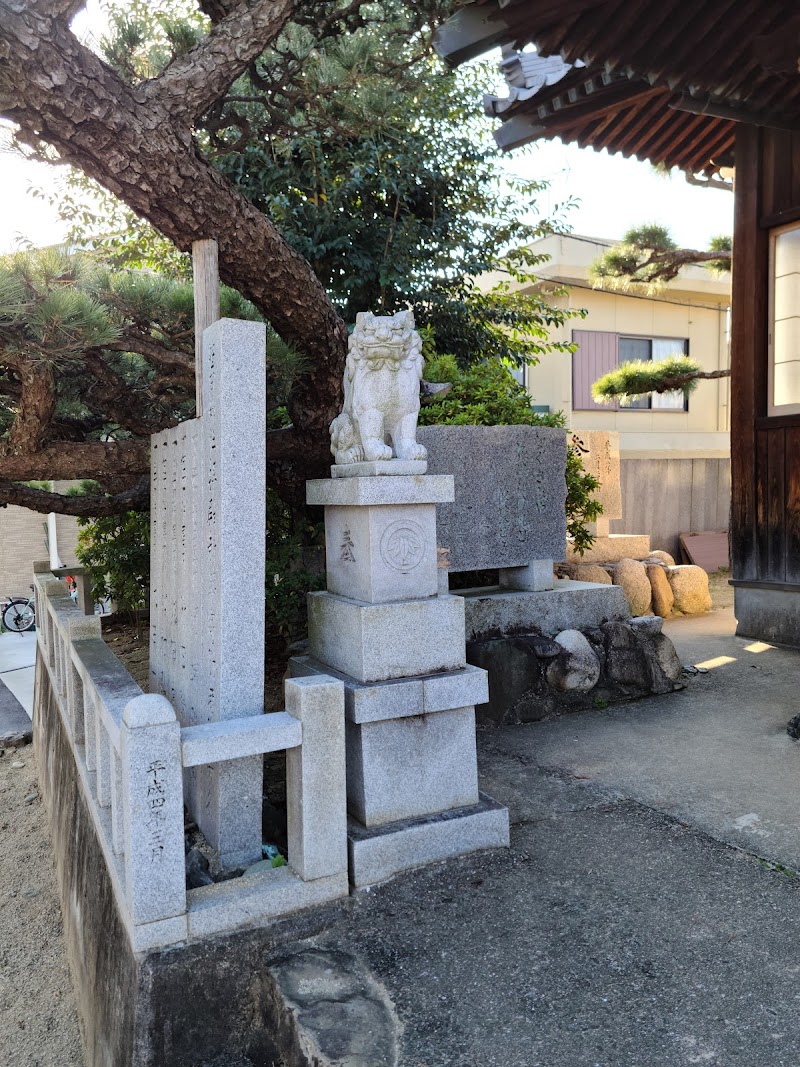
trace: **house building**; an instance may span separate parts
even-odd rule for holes
[[[655,295],[639,291],[618,292],[593,288],[590,264],[615,242],[576,235],[552,235],[535,243],[534,250],[550,257],[538,270],[540,277],[568,287],[566,294],[547,297],[558,306],[587,311],[585,319],[573,318],[552,334],[554,340],[571,340],[579,346],[571,358],[553,354],[525,372],[525,383],[535,403],[566,414],[569,426],[577,430],[611,430],[619,433],[624,517],[611,521],[611,533],[649,533],[653,546],[677,554],[680,533],[728,529],[730,494],[729,378],[700,381],[688,399],[682,392],[641,397],[629,406],[595,403],[590,389],[594,381],[628,359],[658,360],[676,353],[688,354],[707,371],[728,369],[728,324],[730,276],[716,276],[701,266],[684,267],[676,278]]]
[[[32,580],[34,561],[58,557],[64,565],[69,566],[77,562],[75,551],[77,544],[78,530],[77,519],[71,516],[39,513],[26,508],[9,505],[0,509],[0,603],[7,597],[28,595]],[[54,491],[63,492],[70,482],[55,482]]]
[[[458,63],[501,44],[509,95],[485,98],[486,109],[501,121],[495,138],[505,149],[551,136],[683,170],[695,180],[718,182],[735,170],[731,314],[731,545],[737,633],[800,647],[800,240],[800,13],[794,0],[707,0],[700,5],[678,0],[548,0],[490,0],[465,4],[438,32],[437,49],[449,62]]]

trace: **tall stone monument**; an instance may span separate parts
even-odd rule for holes
[[[601,483],[594,497],[603,505],[603,513],[594,524],[590,524],[590,531],[595,537],[594,544],[581,556],[570,549],[567,555],[568,561],[577,563],[614,562],[624,558],[645,559],[650,551],[650,535],[610,534],[610,521],[623,518],[620,463],[619,434],[612,431],[600,431],[572,430],[571,442],[580,452],[584,469]]]
[[[437,508],[454,500],[454,479],[450,474],[427,475],[426,450],[415,438],[422,364],[419,341],[410,312],[388,317],[360,315],[350,345],[345,381],[345,410],[332,424],[333,477],[307,483],[307,503],[325,507],[328,591],[309,594],[309,655],[292,660],[292,675],[326,673],[342,678],[345,688],[349,859],[353,886],[375,883],[410,867],[480,849],[509,844],[508,811],[478,791],[474,705],[488,700],[487,673],[466,664],[464,600],[441,589],[437,558]]]
[[[264,600],[252,591],[253,576],[265,573],[265,413],[266,409],[265,330],[263,324],[222,318],[204,331],[202,355],[202,415],[151,437],[151,576],[150,689],[169,698],[184,727],[264,713]],[[261,859],[262,759],[261,755],[187,770],[185,803],[218,855],[223,869]]]

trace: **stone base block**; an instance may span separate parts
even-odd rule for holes
[[[734,612],[737,622],[736,635],[751,638],[795,648],[800,647],[800,590],[766,584],[740,584],[734,581]]]
[[[418,461],[394,459],[379,461],[365,461],[351,464],[331,465],[331,477],[335,479],[361,477],[386,476],[416,476],[425,475],[427,470],[427,460]]]
[[[464,600],[467,639],[536,633],[554,635],[566,629],[581,629],[598,625],[604,621],[628,619],[630,612],[622,588],[559,578],[553,590],[537,592],[505,592],[497,588],[486,590],[466,590],[461,594]]]
[[[420,817],[453,808],[473,805],[478,802],[478,786],[474,707],[464,707],[447,711],[359,724],[346,722],[347,784],[347,811],[368,828],[409,818]]]
[[[309,656],[299,656],[288,661],[291,678],[323,674],[342,679],[345,690],[345,717],[352,723],[367,723],[450,710],[483,703],[488,699],[488,680],[486,671],[468,664],[462,669],[420,677],[367,684],[361,683],[320,663]]]
[[[612,534],[606,537],[601,536],[596,538],[591,548],[587,549],[582,556],[568,548],[567,562],[574,563],[615,562],[626,558],[640,560],[646,559],[650,552],[650,535],[640,535]]]
[[[355,889],[383,881],[405,870],[477,851],[508,846],[510,839],[508,810],[481,792],[479,802],[473,806],[458,808],[420,819],[410,819],[369,830],[352,818],[348,820],[348,841],[351,883]]]
[[[521,591],[540,591],[553,589],[554,583],[553,560],[534,560],[526,566],[500,569],[499,574],[500,586],[505,589]]]
[[[320,662],[361,682],[372,682],[464,668],[466,662],[464,630],[464,598],[457,596],[437,596],[419,600],[373,604],[347,599],[323,591],[308,594],[309,649],[312,656]]]
[[[325,506],[327,586],[329,592],[348,598],[371,603],[382,603],[435,596],[438,591],[436,532],[436,505],[426,504],[355,506]]]

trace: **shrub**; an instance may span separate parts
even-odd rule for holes
[[[461,369],[454,356],[446,355],[428,357],[424,377],[430,382],[452,382],[452,389],[444,398],[421,408],[419,420],[420,425],[444,424],[453,425],[532,425],[566,428],[564,413],[540,413],[533,410],[529,394],[514,378],[507,366],[497,361],[487,360]],[[591,495],[599,486],[599,482],[584,470],[579,451],[568,443],[566,473],[567,491],[566,504],[567,530],[576,551],[581,555],[594,541],[585,524],[594,521],[602,512],[602,507]]]
[[[149,512],[131,512],[93,519],[79,519],[80,530],[76,555],[80,562],[90,571],[92,579],[92,594],[96,602],[107,597],[115,602],[118,613],[132,616],[147,606],[150,571],[150,549]]]

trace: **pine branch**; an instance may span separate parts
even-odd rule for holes
[[[150,493],[149,477],[144,476],[133,487],[114,495],[67,495],[45,491],[0,478],[0,508],[10,504],[27,508],[40,513],[55,513],[85,518],[112,515],[131,510],[144,511],[148,509]]]
[[[718,379],[730,376],[730,369],[704,371],[696,361],[684,356],[673,356],[659,361],[636,360],[625,363],[597,380],[592,387],[593,398],[598,404],[618,400],[624,404],[642,395],[652,393],[661,394],[680,390],[687,396],[700,380]]]

